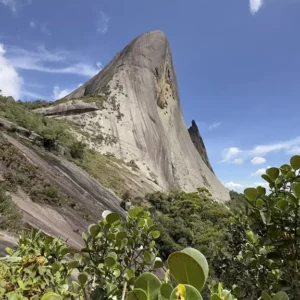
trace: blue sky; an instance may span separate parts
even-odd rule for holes
[[[146,1],[136,0],[125,1],[117,0],[0,0],[0,88],[4,94],[24,100],[40,98],[54,100],[66,94],[98,72],[118,52],[131,40],[145,31],[159,29],[165,32],[170,42],[178,80],[183,111],[188,127],[192,119],[196,120],[206,145],[211,162],[219,178],[227,187],[239,190],[262,182],[259,175],[267,166],[278,166],[289,161],[291,155],[300,153],[299,115],[300,103],[300,42],[299,38],[300,18],[300,0],[180,0],[165,1],[157,0]]]

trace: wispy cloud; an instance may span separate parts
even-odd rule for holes
[[[108,31],[108,26],[110,19],[111,18],[107,15],[102,11],[101,11],[96,22],[96,29],[97,33],[104,34]]]
[[[230,161],[237,156],[242,154],[243,151],[240,149],[236,147],[229,147],[231,148],[224,149],[222,154],[223,158],[222,162],[228,162]]]
[[[221,162],[233,163],[237,159],[250,159],[251,163],[256,165],[265,163],[266,161],[265,156],[271,153],[283,151],[285,154],[289,155],[300,154],[300,135],[299,137],[285,141],[274,143],[254,146],[252,149],[248,149],[244,150],[236,147],[230,147],[223,150],[222,154],[222,158]]]
[[[215,122],[209,126],[208,129],[211,130],[215,129],[222,125],[222,123],[220,122]]]
[[[4,48],[4,45],[0,44],[0,88],[1,90],[3,95],[8,96],[12,96],[16,99],[18,100],[20,96],[21,86],[22,88],[23,81],[22,79],[13,65],[11,65],[5,54],[6,54],[6,52]]]
[[[250,6],[250,11],[252,15],[253,13],[253,15],[257,13],[262,6],[264,2],[264,0],[250,0],[249,4]]]
[[[47,24],[41,24],[40,27],[40,31],[48,36],[51,36],[52,34],[50,30],[48,28]]]
[[[35,28],[36,26],[35,22],[34,21],[30,21],[29,25],[31,29],[32,28]]]
[[[251,161],[251,162],[253,165],[257,165],[264,164],[266,161],[267,160],[263,157],[254,157]]]
[[[73,74],[89,77],[95,76],[99,70],[95,65],[86,62],[82,62],[83,59],[81,55],[75,54],[75,53],[63,50],[49,50],[42,46],[30,51],[16,46],[8,47],[7,58],[10,64],[16,69],[31,70],[50,73]]]
[[[237,158],[233,160],[233,163],[239,165],[243,164],[244,163],[244,159],[240,158]]]
[[[10,8],[14,14],[16,14],[19,4],[17,0],[0,0],[0,3]]]
[[[0,0],[0,4],[2,4],[6,6],[11,9],[12,13],[16,15],[17,13],[23,6],[32,4],[32,1],[30,0]]]
[[[251,172],[251,176],[262,176],[260,175],[265,174],[266,170],[268,168],[270,168],[270,166],[267,166],[267,168],[262,168],[261,168],[256,171],[252,173]]]

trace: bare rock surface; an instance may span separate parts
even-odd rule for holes
[[[180,103],[177,82],[171,54],[170,46],[164,33],[160,31],[151,31],[140,36],[135,39],[119,53],[115,57],[106,67],[95,76],[66,97],[58,101],[52,106],[40,109],[39,112],[50,117],[63,118],[74,122],[82,128],[86,134],[74,133],[80,139],[88,143],[89,147],[103,153],[110,152],[122,160],[136,164],[142,176],[153,179],[164,190],[180,189],[187,191],[195,191],[197,187],[206,186],[217,200],[224,201],[229,199],[229,194],[227,190],[217,178],[213,172],[207,157],[205,146],[199,153],[194,145],[184,121]],[[85,107],[94,111],[83,111],[83,102],[89,103]]]

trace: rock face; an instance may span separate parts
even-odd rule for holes
[[[160,31],[151,31],[136,38],[118,54],[114,58],[106,67],[95,76],[66,97],[56,102],[50,107],[39,109],[39,112],[53,118],[64,118],[74,122],[80,126],[84,133],[80,132],[75,133],[78,138],[87,142],[90,147],[102,153],[110,152],[122,160],[136,164],[142,177],[151,178],[162,189],[170,190],[175,189],[182,189],[186,191],[194,191],[197,187],[205,186],[210,190],[214,197],[220,201],[229,200],[229,193],[214,174],[204,151],[198,152],[192,141],[184,121],[180,104],[176,77],[169,44],[165,34]],[[200,149],[205,149],[203,142]]]
[[[210,170],[214,173],[214,172],[211,165],[209,160],[208,157],[205,145],[201,136],[197,125],[195,121],[193,119],[192,124],[192,125],[188,130],[192,141],[200,155],[202,159]]]

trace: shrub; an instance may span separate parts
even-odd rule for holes
[[[70,154],[72,158],[77,159],[82,159],[84,155],[84,151],[86,146],[83,142],[79,141],[75,142],[70,146]]]

